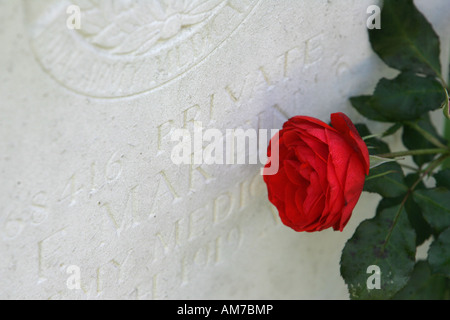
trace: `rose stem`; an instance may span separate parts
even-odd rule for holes
[[[418,132],[427,140],[437,147],[440,148],[446,149],[448,147],[431,134],[425,130],[420,127],[417,123],[409,122],[406,123],[406,124],[417,131]]]
[[[413,155],[419,155],[440,154],[446,154],[450,153],[450,149],[448,148],[435,148],[433,149],[422,149],[416,150],[402,151],[398,152],[381,154],[377,155],[378,157],[387,158],[393,158]]]
[[[386,237],[382,247],[381,251],[384,252],[386,246],[398,221],[401,212],[402,212],[404,205],[405,207],[406,202],[409,197],[414,191],[415,189],[423,179],[435,169],[450,156],[450,154],[445,154],[440,157],[431,163],[428,167],[424,172],[415,182],[408,190],[405,196],[402,201],[394,219],[393,223]]]

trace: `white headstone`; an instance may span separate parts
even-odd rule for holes
[[[364,194],[345,232],[296,233],[281,224],[276,211],[267,200],[267,192],[259,171],[262,165],[174,164],[171,160],[171,134],[177,129],[193,130],[195,123],[224,132],[228,129],[279,129],[287,117],[302,114],[328,121],[330,112],[345,111],[357,122],[362,119],[349,108],[348,97],[368,92],[388,70],[372,52],[367,37],[367,8],[378,1],[268,0],[117,1],[14,0],[0,2],[0,173],[0,298],[127,299],[345,299],[349,295],[339,272],[339,261],[342,248],[360,221],[373,215],[377,198]],[[442,16],[444,0],[426,1],[419,3],[444,38],[448,26]]]

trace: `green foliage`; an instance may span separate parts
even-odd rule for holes
[[[394,162],[388,162],[370,170],[370,174],[365,183],[364,187],[364,191],[373,193],[377,193],[384,197],[393,198],[397,197],[405,193],[407,190],[404,180],[403,172],[399,164]],[[390,151],[389,147],[386,143],[379,139],[373,138],[365,140],[370,155],[389,153]],[[372,136],[366,125],[362,124],[357,124],[356,127],[361,136]]]
[[[412,0],[389,0],[384,2],[381,16],[382,18],[382,27],[380,30],[374,29],[369,32],[370,41],[373,49],[384,62],[392,68],[407,72],[419,73],[434,76],[440,75],[441,71],[441,66],[439,57],[440,53],[440,44],[438,36],[430,24],[415,6]]]
[[[425,219],[431,226],[436,232],[441,232],[446,228],[450,227],[450,190],[443,188],[433,188],[435,189],[421,190],[417,190],[414,194],[414,199],[421,209],[423,213]]]
[[[447,169],[443,170],[434,175],[434,179],[435,177],[437,187],[441,187],[446,188],[450,190],[450,169]]]
[[[399,196],[403,194],[408,190],[404,182],[403,172],[399,164],[394,162],[395,163],[386,163],[379,166],[370,170],[370,174],[365,183],[364,187],[364,191],[372,193],[378,193],[383,197],[390,198],[394,198]],[[388,172],[388,174],[382,175],[384,172]],[[371,177],[379,177],[377,178],[371,179]]]
[[[440,108],[442,103],[445,99],[445,93],[440,83],[436,79],[429,77],[423,77],[408,73],[402,73],[393,80],[384,79],[380,80],[372,96],[362,96],[350,98],[350,101],[357,111],[369,119],[377,121],[388,122],[399,122],[418,119],[426,112]]]
[[[381,17],[381,29],[369,30],[369,38],[374,52],[389,66],[400,71],[395,79],[381,79],[372,95],[366,95],[350,98],[351,105],[368,120],[394,123],[383,135],[373,136],[365,125],[357,124],[357,129],[366,142],[372,158],[383,164],[372,167],[364,187],[365,191],[379,194],[381,198],[374,218],[362,222],[344,247],[341,258],[341,274],[347,284],[351,299],[450,299],[450,146],[450,121],[448,121],[443,138],[431,121],[430,112],[440,108],[448,115],[448,88],[441,74],[440,51],[439,39],[429,22],[417,9],[412,0],[384,1]],[[393,153],[383,138],[401,130],[403,144],[408,150]],[[379,266],[381,286],[380,290],[369,286],[367,268],[373,265]],[[428,239],[431,243],[426,261],[415,261],[416,248]],[[412,156],[416,167],[400,163],[400,156]],[[430,176],[435,177],[435,184],[423,182]],[[388,161],[384,164],[383,157]]]
[[[416,233],[416,246],[423,244],[433,233],[432,228],[423,216],[423,212],[416,202],[414,201],[412,197],[408,197],[405,203],[405,208],[410,222]],[[411,188],[415,182],[420,178],[418,174],[409,174],[405,179],[407,186]],[[421,190],[426,189],[425,185],[421,182],[417,185],[416,190]]]
[[[432,143],[423,136],[420,132],[410,125],[406,125],[403,130],[402,140],[404,145],[410,150],[429,149],[435,147]],[[442,143],[446,142],[444,139],[440,138],[434,126],[431,122],[429,114],[424,114],[421,118],[417,120],[414,124],[431,134],[431,135]],[[413,157],[414,162],[419,166],[421,166],[433,160],[434,156],[432,155],[419,155]]]
[[[436,274],[440,274],[450,278],[450,228],[448,228],[444,231],[443,231],[430,247],[429,251],[429,255],[428,259],[430,264],[431,270]]]
[[[443,110],[444,116],[448,119],[446,120],[450,120],[450,97],[447,89],[446,92],[445,91],[447,97],[446,97],[447,99],[445,100],[442,109],[443,107]],[[447,134],[446,137],[448,137]],[[450,76],[449,77],[450,79]],[[448,121],[447,122],[448,124]]]
[[[396,294],[392,299],[399,300],[435,300],[450,299],[450,280],[445,278],[444,276],[433,274],[427,261],[418,261],[415,266],[413,272],[407,285]]]
[[[391,297],[402,288],[405,286],[414,267],[415,245],[415,234],[407,219],[405,212],[398,205],[393,207],[385,209],[378,213],[373,219],[367,220],[360,224],[353,236],[344,248],[341,259],[341,273],[347,283],[351,297],[355,299],[382,299]],[[369,290],[367,286],[368,275],[367,268],[373,265],[380,267],[381,273],[380,277],[381,283],[381,288]],[[389,237],[389,235],[392,228],[392,233]]]

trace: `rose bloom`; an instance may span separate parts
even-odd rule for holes
[[[352,212],[359,199],[363,189],[366,176],[369,172],[370,165],[368,149],[350,119],[344,113],[333,113],[331,117],[331,126],[317,119],[305,116],[296,116],[287,121],[280,132],[272,138],[268,150],[269,159],[264,171],[270,167],[272,162],[279,161],[279,170],[274,175],[264,174],[264,180],[267,185],[269,200],[278,210],[282,222],[296,231],[304,231],[309,232],[320,231],[331,227],[335,230],[342,231],[351,217]],[[277,144],[276,148],[272,148],[272,144]],[[275,154],[272,150],[279,150]]]

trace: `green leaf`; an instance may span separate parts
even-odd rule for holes
[[[420,174],[416,173],[409,173],[405,178],[405,183],[410,187],[412,187],[416,182],[416,181],[420,179]],[[422,179],[417,185],[415,188],[415,190],[424,189],[426,189],[426,187]]]
[[[424,218],[422,212],[420,208],[417,204],[412,198],[408,198],[405,204],[405,208],[411,225],[416,233],[416,246],[420,246],[422,244],[428,239],[429,239],[433,232],[432,228]]]
[[[439,236],[431,245],[428,252],[428,259],[431,269],[433,273],[440,274],[450,278],[450,228],[448,228],[439,235]]]
[[[388,299],[405,286],[414,267],[415,253],[415,234],[408,221],[405,211],[397,205],[380,211],[374,218],[361,223],[350,240],[345,245],[341,259],[341,274],[347,284],[351,299]],[[380,279],[381,289],[369,289],[367,285],[370,276],[367,272],[368,266],[378,266],[381,272]],[[392,227],[392,235],[387,236]]]
[[[397,293],[393,298],[395,300],[442,300],[450,298],[450,281],[444,277],[439,275],[431,275],[430,267],[427,261],[418,261],[415,266],[410,279],[406,286]]]
[[[405,147],[410,150],[429,149],[437,147],[429,141],[420,133],[416,130],[410,126],[406,125],[403,130],[402,140]],[[418,121],[417,119],[417,124],[421,129],[427,132],[432,136],[442,143],[445,143],[445,140],[440,137],[432,123],[430,119],[429,114],[424,114]],[[413,157],[414,162],[419,166],[432,161],[435,155],[418,155]]]
[[[377,193],[388,198],[394,198],[402,195],[406,193],[408,189],[404,181],[404,177],[402,169],[398,163],[391,162],[383,164],[371,169],[365,183],[364,191],[373,193]],[[381,140],[374,138],[370,138],[365,141],[367,146],[368,146],[370,155],[382,154],[390,152],[389,146]],[[366,125],[362,124],[356,124],[355,126],[361,136],[372,136]]]
[[[405,203],[405,207],[408,217],[410,223],[416,233],[416,246],[418,246],[425,242],[428,238],[429,239],[433,232],[432,228],[424,218],[421,209],[413,199],[412,197],[408,197],[407,201]],[[416,182],[419,177],[419,174],[410,174],[405,177],[406,184],[410,187]],[[422,189],[426,189],[425,185],[421,182],[417,185],[415,190]]]
[[[391,67],[403,71],[417,73],[441,77],[440,50],[440,45],[439,38],[431,25],[423,15],[417,10],[412,0],[390,0],[384,2],[381,14],[381,29],[374,29],[369,31],[369,37],[373,49],[384,62]]]
[[[420,245],[432,235],[432,228],[423,217],[422,212],[420,208],[414,201],[410,196],[405,203],[405,209],[407,213],[408,219],[416,234],[416,246]],[[400,204],[404,199],[405,195],[394,198],[383,198],[381,199],[377,208],[377,214],[383,210]],[[405,177],[405,181],[406,185],[410,187],[415,183],[419,176],[418,174],[410,174]],[[425,185],[421,181],[416,187],[416,189],[425,189]]]
[[[439,187],[446,188],[450,190],[450,169],[447,169],[443,170],[434,175],[434,177],[436,181],[436,186]]]
[[[386,198],[394,198],[405,194],[408,189],[404,182],[403,173],[401,168],[398,163],[386,163],[374,168],[370,170],[369,175],[366,180],[364,187],[364,191],[372,193],[377,193]],[[389,172],[389,175],[384,173]],[[372,179],[371,177],[377,177]]]
[[[383,137],[386,137],[395,134],[401,127],[402,129],[402,124],[400,123],[396,123],[389,128],[383,133]]]
[[[372,137],[370,138],[365,140],[366,145],[368,146],[370,155],[375,155],[379,154],[388,153],[390,152],[389,146],[386,143],[379,139],[374,138],[376,137]],[[355,124],[355,126],[357,130],[361,137],[365,137],[372,136],[371,132],[369,130],[365,124]]]
[[[402,73],[392,80],[384,78],[380,80],[372,96],[360,96],[350,98],[350,101],[355,109],[361,114],[369,119],[382,122],[399,122],[415,120],[420,118],[423,114],[441,107],[442,103],[445,99],[445,93],[439,81],[430,77],[423,77],[408,73]]]
[[[378,204],[377,208],[376,209],[376,213],[377,215],[381,213],[383,211],[390,208],[397,206],[399,206],[402,201],[404,197],[405,196],[399,196],[401,197],[393,198],[382,198]]]
[[[450,227],[450,190],[442,188],[433,188],[435,189],[420,190],[416,190],[413,195],[414,200],[419,206],[422,210],[423,216],[427,222],[431,225],[432,228],[438,232],[442,232],[446,228]]]
[[[388,122],[391,120],[382,115],[383,114],[378,111],[378,107],[379,103],[374,96],[366,95],[351,97],[349,100],[354,108],[362,115],[367,118],[371,120],[382,122]]]
[[[395,162],[399,159],[391,158],[384,158],[372,155],[369,156],[370,162],[370,167],[371,169],[386,163],[393,162]]]

